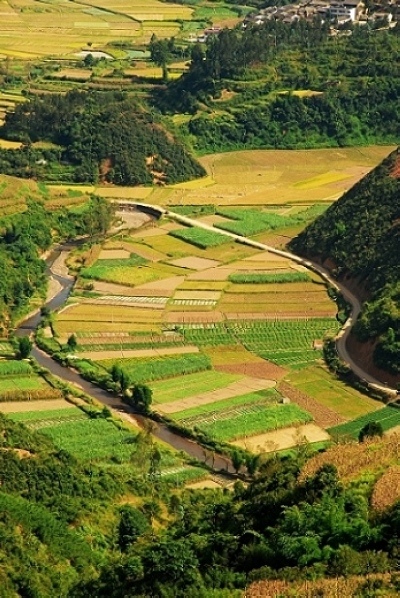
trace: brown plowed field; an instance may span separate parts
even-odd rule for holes
[[[245,363],[226,365],[221,365],[215,366],[215,369],[224,373],[241,374],[248,376],[272,380],[279,380],[283,378],[288,371],[268,361],[265,361],[261,363]]]
[[[286,382],[283,381],[279,383],[278,389],[280,392],[302,408],[309,412],[313,417],[316,424],[323,428],[327,428],[338,425],[346,420],[333,411],[297,389],[292,387]]]

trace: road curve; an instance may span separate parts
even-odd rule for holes
[[[299,264],[316,273],[323,278],[323,280],[340,292],[344,298],[351,306],[351,313],[336,338],[336,345],[338,354],[342,361],[347,364],[356,376],[363,381],[373,385],[374,389],[393,396],[397,396],[397,389],[375,378],[365,371],[354,360],[350,355],[347,349],[347,340],[352,328],[356,321],[361,310],[361,303],[355,295],[341,283],[335,280],[329,272],[322,266],[308,259],[305,259],[288,251],[277,249],[273,247],[246,237],[217,228],[207,224],[166,209],[162,207],[149,204],[134,202],[119,202],[120,207],[123,209],[123,205],[130,206],[135,205],[138,209],[149,210],[151,213],[158,212],[160,216],[166,216],[182,224],[193,227],[196,227],[228,236],[237,242],[287,258]]]

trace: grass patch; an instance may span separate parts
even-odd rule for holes
[[[191,396],[202,393],[220,389],[225,387],[231,383],[240,379],[241,375],[229,374],[209,370],[186,375],[183,377],[176,377],[168,380],[157,382],[151,385],[153,392],[153,398],[155,403],[167,403],[184,399]]]
[[[202,249],[206,249],[212,247],[217,247],[232,240],[219,233],[195,227],[192,228],[180,229],[169,232],[169,235],[184,241]]]
[[[28,375],[33,373],[32,367],[29,363],[25,361],[13,360],[0,360],[0,377],[7,376],[13,376]]]
[[[187,354],[179,356],[169,356],[157,358],[145,359],[119,359],[98,361],[98,363],[110,371],[112,366],[117,363],[127,375],[131,384],[149,382],[162,379],[170,378],[210,369],[211,365],[210,359],[206,355],[200,354]]]
[[[381,407],[381,403],[366,396],[332,376],[330,373],[321,367],[314,366],[292,374],[287,379],[290,384],[315,399],[320,403],[331,409],[346,419],[353,419],[364,415],[371,412],[374,412]]]
[[[82,410],[76,407],[69,407],[64,409],[36,411],[31,411],[15,413],[10,413],[8,416],[15,421],[24,422],[36,422],[41,421],[45,422],[55,420],[62,420],[69,419],[72,417],[87,419]]]
[[[251,236],[267,230],[274,230],[286,227],[293,223],[289,217],[285,217],[278,214],[251,209],[219,209],[218,214],[224,217],[231,219],[231,222],[226,222],[215,224],[215,227],[243,236]]]
[[[400,409],[396,407],[388,406],[360,417],[350,422],[330,428],[328,431],[333,437],[349,437],[357,439],[360,431],[368,422],[379,422],[382,426],[384,432],[400,425]]]

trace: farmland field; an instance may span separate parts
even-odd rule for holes
[[[289,405],[278,405],[269,407],[261,406],[252,406],[235,416],[229,413],[227,419],[223,419],[221,411],[215,415],[210,415],[209,420],[195,424],[199,429],[205,432],[213,438],[222,441],[230,441],[249,436],[253,436],[261,433],[280,428],[284,428],[292,425],[311,421],[311,416],[302,410],[297,405],[291,404]]]
[[[360,431],[368,422],[379,422],[382,426],[384,432],[400,425],[400,410],[399,408],[387,406],[364,415],[347,423],[329,429],[330,434],[334,437],[348,437],[357,439]]]
[[[211,247],[215,247],[227,243],[230,239],[217,232],[215,232],[193,227],[194,228],[189,228],[176,230],[169,233],[172,236],[194,245],[202,249],[206,249]]]
[[[354,389],[335,378],[326,370],[320,367],[313,366],[295,373],[293,372],[286,378],[291,385],[315,399],[320,403],[336,412],[345,419],[352,419],[372,412],[371,417],[381,408],[381,403],[370,398],[360,393]]]
[[[226,374],[219,372],[209,370],[207,371],[199,372],[152,383],[151,386],[153,393],[153,399],[156,404],[165,403],[183,399],[193,395],[225,387],[232,382],[240,379],[240,375],[230,374]]]

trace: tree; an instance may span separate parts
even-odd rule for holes
[[[231,453],[231,456],[232,464],[236,472],[237,473],[238,473],[245,460],[243,456],[239,451],[236,450]]]
[[[31,352],[32,348],[32,342],[28,336],[18,337],[18,355],[20,359],[23,359],[28,358]]]
[[[359,438],[359,442],[364,442],[367,438],[371,438],[375,436],[383,437],[383,429],[381,423],[374,421],[369,422],[360,430],[358,440]]]
[[[130,545],[149,529],[149,524],[145,516],[137,509],[129,505],[125,505],[120,508],[120,518],[118,528],[118,545],[122,552],[126,551]]]
[[[78,342],[75,334],[71,334],[68,339],[67,342],[68,348],[73,351],[76,350]]]
[[[131,405],[140,411],[145,413],[149,413],[152,400],[152,390],[148,386],[144,385],[135,385],[132,390],[132,396],[130,401]]]

